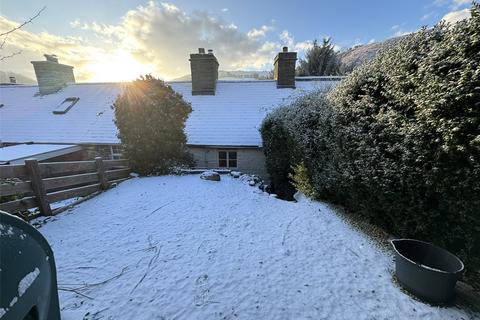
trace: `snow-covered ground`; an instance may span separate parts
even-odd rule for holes
[[[344,222],[325,204],[307,201],[297,203],[282,201],[249,186],[244,182],[224,175],[221,182],[200,180],[199,175],[134,178],[52,219],[40,229],[52,245],[57,264],[59,292],[63,319],[358,319],[474,319],[475,315],[462,309],[433,307],[415,300],[402,292],[392,281],[393,260],[390,254],[383,251]]]

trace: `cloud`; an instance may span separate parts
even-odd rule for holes
[[[247,34],[248,37],[252,39],[257,39],[262,38],[266,36],[267,32],[272,31],[274,28],[272,26],[268,26],[264,25],[258,29],[254,28],[250,30]]]
[[[22,54],[16,56],[1,62],[0,67],[3,70],[8,70],[27,75],[28,76],[34,78],[32,65],[30,63],[31,60],[43,59],[43,53],[55,53],[60,57],[64,63],[75,65],[77,68],[77,76],[81,79],[89,78],[90,74],[82,68],[93,62],[92,57],[95,56],[108,55],[107,51],[85,43],[81,37],[60,37],[45,32],[37,33],[28,32],[21,29],[9,34],[5,44],[0,53],[3,56],[7,56],[15,52],[22,51]],[[4,17],[0,16],[0,30],[10,30],[19,24],[11,21]]]
[[[432,4],[439,7],[443,6],[447,6],[448,5],[451,9],[456,10],[460,8],[468,5],[469,6],[472,2],[472,0],[435,0]]]
[[[424,21],[430,18],[434,13],[435,12],[431,12],[427,13],[423,15],[422,16],[420,19],[422,21]]]
[[[224,13],[229,11],[229,9],[227,8],[222,8],[221,11],[224,12]]]
[[[442,19],[444,21],[450,23],[455,23],[462,20],[470,18],[471,12],[470,14],[470,9],[466,8],[466,9],[455,11],[450,12],[445,15]]]
[[[289,47],[289,50],[292,51],[303,52],[312,47],[313,46],[313,42],[309,40],[301,42],[296,42],[292,34],[287,30],[283,30],[280,34],[279,36],[282,43],[282,47],[285,46]]]
[[[239,30],[236,25],[223,19],[201,11],[188,14],[173,4],[165,3],[157,3],[153,1],[126,12],[118,24],[105,24],[93,21],[89,22],[77,20],[70,22],[70,27],[80,30],[83,38],[59,36],[44,32],[37,33],[20,30],[7,40],[9,50],[22,49],[24,54],[8,60],[8,64],[0,63],[0,69],[21,72],[34,78],[33,69],[29,61],[43,59],[43,53],[54,53],[59,56],[60,62],[74,66],[77,81],[114,81],[134,79],[141,74],[149,73],[169,80],[190,73],[189,54],[201,47],[213,50],[219,61],[221,70],[268,70],[272,68],[273,59],[283,45],[288,45],[292,50],[303,51],[312,45],[309,41],[297,42],[291,34],[286,30],[279,34],[273,33],[274,29],[272,25],[253,28],[246,32]],[[0,30],[6,29],[10,26],[19,24],[0,16]]]
[[[459,8],[468,5],[469,7],[472,2],[472,0],[453,0],[453,4],[452,2],[451,6],[453,9],[457,9]]]

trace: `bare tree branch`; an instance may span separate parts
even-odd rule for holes
[[[9,58],[13,57],[22,53],[21,49],[20,51],[18,51],[6,56],[0,56],[0,61],[2,61]]]
[[[3,40],[1,44],[0,43],[0,48],[1,50],[4,46],[8,38],[8,35],[6,35]]]
[[[21,28],[30,23],[40,15],[46,8],[46,6],[43,7],[43,8],[38,11],[35,15],[28,20],[17,26],[6,32],[0,34],[0,37],[5,36],[16,31],[17,30],[21,29]]]

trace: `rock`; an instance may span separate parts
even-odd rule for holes
[[[201,179],[205,180],[216,181],[221,181],[220,176],[217,172],[211,171],[204,171],[200,176]]]
[[[293,195],[294,199],[298,202],[300,202],[306,199],[306,197],[302,192],[298,191]]]
[[[277,194],[272,193],[268,196],[275,198],[277,198]]]
[[[249,183],[250,186],[255,186],[256,182],[254,180],[250,180]]]
[[[139,176],[139,174],[134,172],[132,172],[128,175],[130,175],[130,177],[134,178],[138,178]]]
[[[242,175],[241,172],[235,171],[233,171],[230,173],[233,178],[238,178]]]

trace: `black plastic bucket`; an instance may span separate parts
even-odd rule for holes
[[[420,298],[433,303],[443,303],[451,301],[454,296],[454,288],[464,269],[464,265],[462,261],[454,255],[443,249],[422,241],[409,239],[390,240],[396,252],[396,276],[404,288]]]

